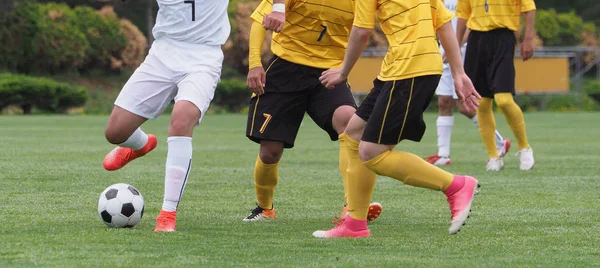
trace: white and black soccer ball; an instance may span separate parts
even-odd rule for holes
[[[119,183],[110,186],[101,193],[98,203],[98,212],[101,219],[107,226],[116,228],[127,227],[134,227],[141,219],[144,212],[144,201],[141,193],[134,187],[128,184],[123,183]]]

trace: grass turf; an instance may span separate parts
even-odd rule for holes
[[[258,146],[245,138],[245,115],[213,115],[206,117],[195,133],[192,172],[181,205],[176,233],[153,233],[154,219],[161,207],[168,115],[144,125],[145,132],[157,134],[160,143],[155,151],[118,171],[106,172],[101,165],[104,155],[114,147],[104,141],[103,133],[106,117],[86,116],[0,116],[0,267],[57,266],[61,267],[104,266],[166,267],[199,266],[221,267],[225,266],[276,267],[305,266],[332,267],[336,266],[453,267],[478,266],[492,267],[521,266],[591,267],[600,264],[598,211],[600,130],[599,113],[527,113],[526,119],[529,136],[536,158],[536,168],[528,173],[518,170],[515,141],[501,114],[496,115],[499,128],[504,135],[513,139],[513,148],[505,160],[505,170],[494,173],[485,172],[486,155],[478,133],[469,120],[457,116],[453,135],[451,172],[477,176],[483,187],[474,204],[472,216],[462,231],[453,237],[447,234],[450,214],[442,193],[406,186],[390,178],[379,178],[373,198],[384,205],[382,216],[370,225],[372,236],[366,239],[317,240],[311,237],[313,230],[331,228],[331,217],[338,214],[343,204],[343,192],[337,165],[338,143],[328,141],[327,135],[306,118],[294,149],[286,151],[280,166],[280,179],[275,198],[278,219],[274,222],[245,223],[240,220],[254,207],[253,168]],[[102,224],[96,211],[98,197],[105,187],[118,182],[130,183],[142,191],[146,204],[146,212],[140,224],[131,229],[110,229]],[[435,114],[426,114],[429,129],[421,143],[404,142],[397,148],[425,156],[436,152]]]

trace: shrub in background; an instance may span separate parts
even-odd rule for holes
[[[220,107],[225,109],[230,112],[239,112],[245,108],[248,104],[251,94],[251,92],[247,89],[246,85],[246,81],[242,80],[234,79],[223,79],[217,86],[213,100],[213,104]]]
[[[89,7],[84,6],[71,8],[65,4],[50,3],[40,4],[25,1],[16,3],[14,11],[0,17],[0,66],[12,71],[23,73],[55,73],[75,71],[86,71],[91,69],[118,70],[137,67],[143,59],[147,46],[147,40],[133,24],[120,20],[112,10],[103,10],[99,12]],[[130,39],[133,43],[129,44]]]
[[[83,106],[87,99],[87,89],[83,87],[74,86],[47,78],[41,78],[14,74],[0,73],[0,110],[9,106],[20,106],[25,114],[31,113],[32,109],[36,108],[43,111],[57,113],[64,113],[70,108]]]

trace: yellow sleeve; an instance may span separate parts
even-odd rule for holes
[[[355,16],[353,25],[358,27],[371,29],[375,27],[375,16],[377,8],[377,0],[355,0]]]
[[[535,0],[523,0],[521,4],[521,12],[525,12],[529,11],[536,10],[536,5],[534,1]]]
[[[456,16],[459,18],[463,19],[468,20],[471,14],[471,9],[470,0],[458,0],[457,6],[456,9]]]
[[[435,16],[433,19],[434,27],[436,30],[443,26],[446,23],[450,21],[454,18],[454,13],[447,9],[444,4],[441,0],[432,0],[432,7],[434,8],[435,12]]]
[[[262,59],[261,55],[262,53],[262,49],[266,35],[266,31],[260,22],[257,21],[253,21],[251,27],[249,39],[249,69],[253,69],[253,68],[262,66]]]
[[[270,0],[263,0],[260,4],[251,15],[251,19],[262,24],[263,18],[267,15],[271,13],[273,5],[273,2]]]

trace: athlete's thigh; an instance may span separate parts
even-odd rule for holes
[[[465,54],[464,67],[465,72],[471,80],[478,93],[483,97],[493,97],[488,81],[488,71],[487,73],[489,52],[484,48],[486,39],[482,36],[486,33],[476,32],[472,32],[469,36],[468,43]]]
[[[320,84],[319,84],[311,91],[309,96],[307,112],[312,119],[319,127],[327,132],[332,140],[334,141],[338,139],[338,134],[332,123],[334,113],[336,109],[342,106],[350,106],[356,108],[356,104],[348,83],[341,83],[332,89],[328,89]]]
[[[283,142],[285,148],[292,148],[300,126],[307,108],[308,95],[306,91],[299,91],[297,92],[268,92],[262,95],[253,95],[250,101],[247,123],[247,127],[246,134],[249,139],[258,143],[262,140],[278,141]]]
[[[173,72],[158,60],[156,56],[149,54],[145,60],[135,71],[124,86],[117,98],[114,104],[132,113],[146,118],[153,119],[159,116],[173,99],[175,93],[176,85],[173,81]]]
[[[493,37],[495,41],[492,46],[494,53],[490,60],[491,62],[490,67],[487,71],[487,75],[489,79],[491,91],[495,94],[500,93],[510,93],[515,94],[515,78],[514,55],[516,43],[516,37],[512,31],[497,30],[493,32]]]
[[[440,81],[436,89],[436,95],[441,96],[451,96],[455,99],[458,99],[456,92],[455,93],[454,81],[449,67],[445,66],[444,65],[443,73],[440,79]]]
[[[389,81],[384,84],[375,104],[373,111],[366,125],[362,140],[375,143],[389,145],[394,145],[405,139],[416,141],[420,141],[425,131],[425,123],[423,119],[423,113],[427,108],[431,101],[437,85],[439,81],[439,75],[428,75],[409,79],[394,81]]]
[[[220,78],[220,68],[208,68],[205,70],[197,71],[188,75],[178,83],[178,90],[174,100],[177,102],[183,100],[193,103],[201,113],[201,119],[205,115],[214,96],[215,90]]]
[[[374,87],[371,90],[363,100],[357,109],[356,114],[358,116],[365,121],[368,121],[370,117],[383,86],[385,85],[385,82],[375,79],[373,83]]]

